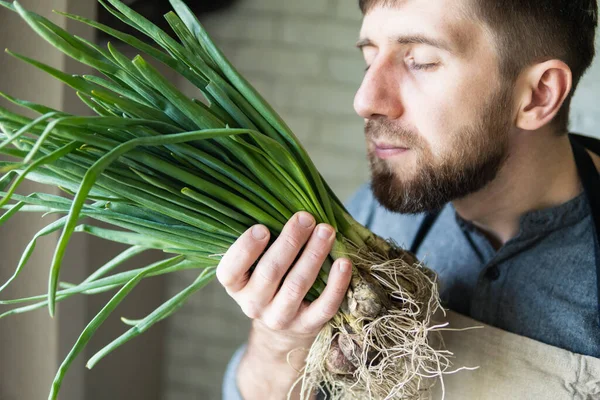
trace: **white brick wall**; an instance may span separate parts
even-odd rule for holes
[[[600,56],[596,56],[596,60],[581,81],[572,102],[571,123],[571,130],[593,136],[600,137]],[[597,54],[600,54],[600,33],[596,39],[596,46]]]
[[[287,19],[283,29],[282,39],[284,43],[304,47],[311,49],[318,49],[345,50],[351,47],[356,41],[358,29],[357,24],[344,21],[338,21],[328,18],[324,20],[309,18],[304,19],[295,16]]]
[[[268,60],[273,70],[273,74],[279,78],[311,78],[318,77],[321,71],[321,61],[319,55],[313,51],[292,49],[278,49],[268,45],[260,44],[256,45],[250,44],[241,48],[232,55],[231,60],[234,65],[244,65],[244,70],[250,72],[265,73],[265,60]]]
[[[325,15],[329,8],[329,4],[327,0],[314,0],[292,1],[270,0],[243,0],[238,7],[238,11],[248,10],[269,13],[280,13],[286,15],[296,15],[319,16]]]
[[[239,0],[237,7],[212,15],[203,22],[224,52],[284,118],[305,146],[319,169],[341,198],[345,200],[368,176],[361,120],[353,113],[352,100],[363,73],[363,61],[354,46],[358,33],[361,16],[355,0]],[[247,337],[249,322],[215,281],[197,295],[173,317],[167,320],[167,345],[163,391],[165,400],[220,400],[220,389],[223,372],[231,354]],[[582,82],[573,104],[572,129],[600,137],[600,104],[597,100],[600,92],[600,61],[598,61]],[[169,293],[174,294],[195,278],[195,272],[183,272],[170,280]],[[198,90],[188,85],[181,85],[187,95],[196,96]]]
[[[362,17],[359,8],[354,5],[359,3],[352,0],[334,0],[334,8],[336,17],[341,20],[359,21]]]

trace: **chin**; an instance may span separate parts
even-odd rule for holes
[[[369,157],[370,167],[372,175],[385,173],[391,175],[395,181],[402,185],[409,184],[417,175],[417,164],[414,155],[405,154],[385,160],[378,158],[374,152],[370,152]]]

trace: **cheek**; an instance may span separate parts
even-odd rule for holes
[[[457,150],[456,147],[461,145],[461,139],[460,135],[465,129],[475,127],[479,121],[481,108],[494,89],[490,84],[490,74],[485,72],[482,68],[473,69],[472,64],[457,63],[452,66],[445,66],[443,70],[430,73],[425,72],[419,73],[409,79],[404,80],[401,85],[403,93],[406,120],[411,124],[414,131],[419,134],[421,141],[428,147],[432,157],[439,159]]]
[[[413,125],[413,129],[419,136],[420,141],[428,148],[427,151],[435,158],[442,157],[452,143],[452,134],[455,130],[458,115],[453,108],[456,106],[454,99],[448,96],[442,88],[438,87],[426,93],[422,92],[414,96],[415,100],[411,105],[408,111],[410,115],[409,119]]]
[[[474,79],[456,76],[452,79],[448,79],[446,85],[439,88],[436,96],[427,104],[423,108],[423,132],[430,132],[429,139],[432,153],[439,155],[455,150],[457,146],[461,146],[464,133],[478,127],[481,121],[481,109],[490,95],[491,87],[478,79]]]

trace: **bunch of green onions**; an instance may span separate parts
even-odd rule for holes
[[[319,223],[330,223],[337,231],[336,245],[306,299],[312,301],[323,291],[333,259],[367,249],[385,258],[398,250],[354,221],[323,179],[289,127],[223,56],[191,11],[181,0],[170,0],[175,11],[164,15],[178,41],[118,0],[98,0],[113,15],[155,41],[156,47],[95,21],[67,13],[58,13],[101,30],[142,53],[131,60],[109,43],[106,49],[65,31],[40,15],[27,11],[18,4],[0,1],[0,5],[18,13],[35,32],[68,56],[97,70],[101,75],[72,76],[15,52],[9,54],[42,70],[75,89],[79,98],[95,112],[96,116],[77,116],[2,94],[7,100],[41,115],[34,120],[0,107],[0,153],[17,160],[0,163],[1,207],[6,211],[0,218],[0,225],[21,211],[64,214],[38,232],[27,247],[12,277],[0,288],[0,292],[18,276],[33,252],[37,238],[62,230],[51,265],[47,295],[4,301],[0,304],[31,303],[0,314],[0,318],[48,306],[51,317],[55,312],[56,303],[76,294],[88,295],[117,290],[115,295],[88,324],[61,365],[53,383],[49,399],[56,399],[67,369],[98,328],[141,279],[193,268],[201,270],[196,281],[141,320],[124,320],[131,328],[92,357],[87,364],[90,368],[115,349],[175,312],[188,298],[214,278],[219,258],[246,229],[257,223],[267,225],[275,239],[293,213],[303,210],[311,213]],[[131,246],[78,284],[60,282],[61,263],[73,232],[82,232]],[[196,86],[205,99],[188,99],[147,61],[162,63]],[[150,249],[159,249],[174,256],[142,268],[113,274],[113,270],[132,257]],[[66,196],[41,193],[18,195],[15,191],[25,179],[60,187]],[[337,323],[355,327],[358,317],[346,308]],[[114,230],[79,222],[86,217],[115,226]],[[353,272],[353,288],[363,279],[359,262]],[[427,304],[435,311],[437,292],[433,289]],[[411,266],[414,270],[431,279],[427,271]]]

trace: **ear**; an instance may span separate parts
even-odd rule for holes
[[[559,60],[550,60],[532,66],[523,71],[519,80],[517,104],[520,104],[516,120],[516,126],[524,130],[536,130],[550,123],[559,111],[571,90],[572,84],[572,74],[570,69],[567,64]]]

